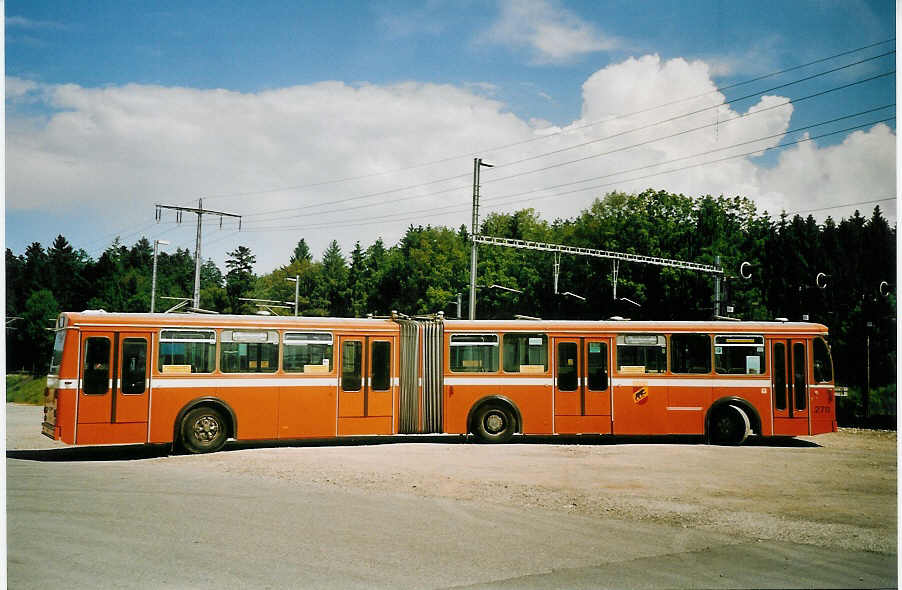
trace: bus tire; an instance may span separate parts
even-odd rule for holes
[[[503,404],[495,403],[485,403],[474,413],[472,432],[484,443],[505,443],[511,439],[516,430],[516,419],[510,408]]]
[[[711,418],[709,438],[713,444],[724,445],[741,445],[746,439],[750,431],[750,422],[745,412],[738,406],[731,404],[718,408]]]
[[[224,416],[220,410],[210,406],[199,406],[189,411],[184,417],[180,428],[182,445],[185,450],[193,454],[213,452],[220,450],[226,442],[227,436],[227,424]]]

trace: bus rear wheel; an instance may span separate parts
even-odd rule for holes
[[[737,406],[731,404],[718,409],[711,419],[709,435],[711,443],[722,445],[741,445],[746,439],[750,430],[750,422],[744,411]]]
[[[225,419],[221,411],[209,406],[202,406],[193,409],[187,413],[182,421],[181,430],[181,439],[183,447],[191,454],[214,452],[220,450],[226,442],[227,434],[227,427]]]
[[[501,443],[508,442],[516,431],[516,420],[511,410],[503,405],[490,403],[484,405],[478,409],[473,418],[473,433],[482,441],[488,443]]]

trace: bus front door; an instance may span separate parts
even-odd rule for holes
[[[340,435],[391,434],[395,381],[392,374],[393,340],[388,337],[354,336],[339,336],[339,408],[338,431]]]
[[[795,436],[809,434],[808,371],[807,341],[800,339],[788,339],[772,341],[771,363],[773,396],[773,413],[774,417],[773,434]]]
[[[151,333],[99,331],[81,333],[81,361],[78,392],[76,444],[128,443],[147,442],[150,360],[149,347],[152,340]]]
[[[599,338],[556,338],[554,342],[555,366],[554,389],[554,432],[561,434],[595,433],[606,434],[611,433],[611,395],[609,374],[610,348],[610,340]]]

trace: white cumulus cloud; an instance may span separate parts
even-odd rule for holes
[[[498,20],[482,36],[484,41],[530,51],[535,63],[558,63],[567,62],[586,54],[614,49],[617,44],[614,39],[607,36],[596,30],[594,26],[570,11],[546,0],[510,0],[502,2]]]
[[[649,55],[609,65],[584,81],[582,115],[568,125],[553,128],[545,121],[520,119],[478,88],[410,82],[383,86],[330,81],[251,93],[142,85],[87,88],[71,84],[34,87],[25,80],[6,85],[8,93],[38,96],[47,112],[40,117],[7,112],[7,228],[14,233],[18,214],[64,215],[68,226],[57,229],[80,247],[89,236],[101,251],[118,232],[129,245],[141,234],[171,240],[174,246],[193,247],[193,216],[177,227],[168,213],[154,226],[154,203],[195,205],[202,196],[206,207],[242,215],[243,232],[218,231],[215,216],[206,223],[204,253],[220,262],[238,243],[252,247],[261,273],[286,262],[299,237],[304,237],[318,256],[336,238],[347,253],[358,239],[366,247],[379,236],[394,245],[410,224],[470,225],[472,157],[479,156],[496,166],[482,171],[483,214],[534,206],[546,219],[575,216],[595,198],[613,190],[640,191],[650,187],[692,195],[743,195],[770,211],[811,209],[895,195],[895,133],[883,124],[851,134],[840,144],[824,147],[810,141],[785,150],[769,168],[742,154],[774,147],[790,126],[792,109],[781,96],[764,96],[743,112],[724,102],[705,63]],[[894,202],[882,207],[895,220]],[[827,211],[836,218],[850,211]]]

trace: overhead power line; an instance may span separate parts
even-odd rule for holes
[[[795,66],[772,72],[747,80],[719,87],[709,91],[627,113],[568,127],[556,132],[493,147],[483,148],[474,152],[459,154],[421,163],[378,172],[310,183],[256,190],[208,195],[208,199],[228,198],[291,191],[377,177],[443,163],[480,153],[494,152],[543,140],[600,124],[645,113],[678,104],[780,75],[892,42],[896,39],[892,38],[887,40],[867,45]],[[868,58],[801,79],[790,84],[798,83],[893,54],[894,50]],[[731,100],[721,104],[728,104],[753,97],[760,94],[782,88],[787,85],[780,85],[775,87]],[[456,175],[453,179],[461,177]]]
[[[557,163],[530,170],[486,180],[483,184],[492,184],[505,180],[513,179],[620,152],[694,132],[738,120],[745,120],[762,113],[821,96],[830,93],[892,75],[896,70],[884,73],[801,97],[730,118],[718,123],[707,123],[697,127],[680,131],[670,135],[612,149],[607,151]],[[343,212],[371,207],[373,203],[349,207],[335,208],[324,210],[319,208],[295,214],[287,217],[293,219],[333,212]],[[395,201],[404,201],[428,197],[464,189],[469,185],[457,185],[448,188],[428,193],[394,198]],[[330,206],[373,196],[394,193],[393,189],[364,196],[354,197],[330,202]],[[250,218],[267,216],[299,210],[295,208],[288,208],[269,212],[263,212],[246,216]],[[583,146],[624,135],[630,131],[627,131],[581,144]],[[571,148],[565,148],[551,153],[557,153]],[[258,221],[269,221],[269,219],[258,219]],[[496,166],[502,168],[511,164]],[[287,219],[283,214],[279,219]],[[857,114],[863,114],[872,111],[865,111]],[[785,133],[792,133],[796,129]],[[535,158],[527,158],[523,161]]]
[[[797,133],[815,127],[890,107],[895,105],[881,107],[807,126],[800,127],[780,134],[766,136],[720,148],[669,160],[572,182],[493,197],[483,197],[484,201],[500,204],[518,200],[523,196],[628,173],[657,167],[722,151],[734,149],[741,146],[755,143],[790,133]],[[543,196],[532,197],[536,200],[562,196],[635,181],[673,173],[756,154],[773,149],[784,149],[793,145],[804,143],[888,121],[895,120],[894,116],[826,133],[781,144],[767,148],[760,148],[722,158],[657,172],[633,178],[616,180],[606,183]],[[331,227],[345,227],[370,224],[374,221],[384,219],[404,220],[405,218],[393,214],[379,217],[368,216],[366,220],[359,223],[349,222],[324,223],[290,226],[273,225],[247,228],[248,232],[267,231],[283,231],[305,229],[315,229]],[[468,207],[449,206],[444,208],[422,210],[409,213],[418,215],[441,211],[449,212],[468,209]]]
[[[719,87],[710,91],[682,98],[658,105],[596,121],[592,121],[580,126],[573,126],[554,132],[512,143],[486,148],[481,148],[475,151],[441,158],[436,160],[390,170],[305,184],[261,190],[208,195],[207,199],[235,197],[303,189],[381,176],[448,162],[465,157],[470,157],[475,154],[498,151],[554,137],[597,124],[628,117],[673,105],[777,76],[883,45],[895,42],[895,37],[889,39],[862,46],[787,68],[767,73],[757,77]],[[85,249],[89,252],[98,252],[91,245],[120,236],[135,235],[152,227],[152,222],[138,229],[128,226],[89,242]],[[454,178],[462,178],[468,175],[462,175]]]
[[[814,98],[892,75],[896,70],[892,70],[880,74],[794,99],[790,99],[782,103],[733,117],[721,122],[710,123],[691,129],[679,132],[667,137],[673,137],[694,131],[709,128],[736,120],[745,119],[767,111]],[[495,168],[502,168],[592,144],[624,136],[630,133],[648,129],[707,111],[727,103],[679,115],[627,130],[569,147],[507,163],[498,164]],[[456,175],[408,186],[395,188],[334,200],[329,203],[335,205],[424,187],[452,180],[467,178],[467,174]],[[494,183],[507,179],[520,177],[625,150],[636,146],[625,146],[604,153],[591,155],[505,176],[497,177],[486,181],[485,184]],[[290,207],[245,215],[248,219],[276,215],[282,213],[297,211],[299,207]],[[409,198],[417,198],[459,190],[469,185],[459,185],[423,195],[418,195]],[[300,213],[292,217],[302,217],[313,213]],[[642,143],[649,143],[668,138],[666,137]]]
[[[808,209],[803,209],[785,212],[788,215],[793,215],[801,213],[810,213],[848,207],[869,204],[875,204],[887,201],[895,201],[898,197],[892,196],[860,201],[816,208]]]

